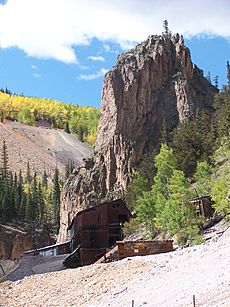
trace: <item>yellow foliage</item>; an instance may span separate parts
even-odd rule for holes
[[[66,122],[67,121],[71,122],[70,127],[71,132],[76,133],[82,141],[85,141],[91,145],[95,142],[97,129],[99,118],[99,109],[93,107],[73,105],[74,104],[65,104],[55,100],[43,98],[45,99],[33,97],[27,97],[16,95],[11,95],[1,92],[0,93],[0,120],[8,119],[17,120],[23,123],[33,125],[39,125],[40,122],[44,122],[55,128],[63,129]],[[26,121],[28,113],[30,114],[30,119]]]

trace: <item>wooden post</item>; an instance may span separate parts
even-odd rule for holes
[[[134,300],[132,300],[132,307],[134,307]]]
[[[193,307],[196,307],[195,299],[195,295],[193,295]]]

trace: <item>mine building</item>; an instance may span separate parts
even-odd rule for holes
[[[197,217],[198,216],[203,216],[204,218],[208,218],[212,217],[215,211],[213,207],[212,208],[213,203],[210,196],[203,196],[199,197],[197,196],[191,200],[191,203],[195,206],[196,210]]]
[[[123,240],[122,225],[131,218],[131,213],[122,199],[112,201],[103,203],[90,208],[88,208],[77,213],[73,219],[69,227],[72,253],[68,256],[64,262],[64,265],[68,267],[76,267],[93,263],[102,256],[106,252],[106,248],[109,248],[116,244],[116,241]]]

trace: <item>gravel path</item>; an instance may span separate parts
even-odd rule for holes
[[[166,307],[193,306],[192,299],[194,294],[196,299],[196,306],[230,306],[230,228],[218,240],[214,239],[209,243],[165,254],[151,256],[128,258],[114,263],[93,265],[76,269],[72,269],[27,277],[20,281],[3,283],[0,287],[0,305],[4,307],[26,306],[59,307],[79,306],[88,307],[103,307],[107,306],[114,307],[131,307],[133,299],[135,307],[140,306]]]

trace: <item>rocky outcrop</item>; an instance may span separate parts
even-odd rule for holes
[[[32,240],[30,236],[24,231],[18,228],[0,224],[0,257],[4,259],[9,259],[14,260],[15,258],[18,259],[23,252],[27,250],[29,250],[33,248]]]
[[[159,141],[161,137],[162,124],[166,123],[167,131],[172,131],[180,122],[193,117],[197,111],[203,109],[212,110],[212,99],[216,90],[203,76],[203,72],[192,63],[189,49],[185,47],[183,38],[177,34],[173,37],[165,36],[152,36],[132,50],[119,56],[115,67],[105,75],[102,97],[101,116],[93,158],[86,160],[68,181],[62,194],[61,211],[61,224],[59,236],[60,243],[66,239],[68,225],[76,212],[105,199],[114,199],[123,195],[135,166],[144,154],[159,146]]]
[[[24,252],[35,248],[33,243],[34,239],[23,229],[17,226],[17,227],[10,225],[6,225],[0,224],[0,259],[9,259],[11,260],[18,259]],[[36,242],[38,248],[44,246],[49,245],[54,243],[54,239],[47,234],[42,233],[40,234],[36,234]]]

